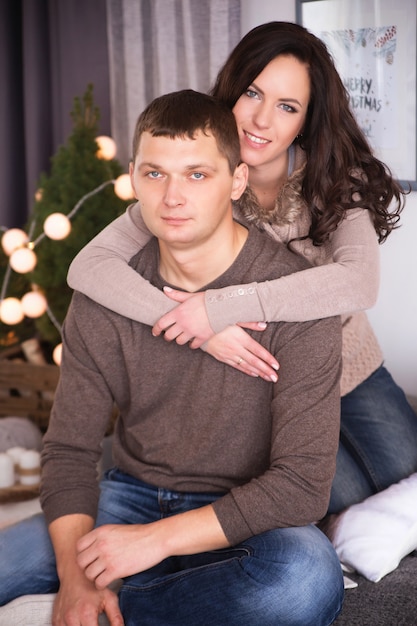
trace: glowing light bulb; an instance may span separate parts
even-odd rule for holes
[[[59,240],[63,239],[68,236],[71,230],[71,223],[67,216],[61,213],[51,213],[46,219],[43,226],[43,229],[46,235],[51,239],[55,240]]]
[[[110,160],[114,158],[117,151],[117,147],[115,141],[111,137],[102,135],[95,138],[98,145],[98,149],[96,154],[97,158],[105,160]]]
[[[37,261],[37,257],[34,251],[28,248],[24,247],[16,250],[11,254],[9,262],[12,269],[17,272],[24,274],[30,272],[35,268]]]
[[[62,343],[60,343],[54,348],[52,356],[53,360],[58,366],[61,364],[62,352]]]
[[[3,323],[10,325],[18,324],[23,320],[24,316],[20,300],[14,297],[10,297],[3,300],[0,305],[0,318]]]
[[[1,242],[4,251],[6,255],[10,256],[14,250],[23,246],[28,240],[28,236],[23,230],[16,228],[12,228],[7,230],[2,237]]]
[[[44,314],[47,309],[47,301],[44,295],[38,291],[32,291],[27,293],[22,297],[21,302],[22,309],[24,314],[28,317],[33,318],[37,318]]]
[[[117,196],[123,200],[128,200],[134,198],[134,192],[131,183],[129,174],[121,174],[115,181],[114,186],[114,190]]]

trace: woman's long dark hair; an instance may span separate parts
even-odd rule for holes
[[[311,95],[302,137],[300,143],[306,154],[307,159],[302,188],[303,196],[311,212],[312,223],[309,235],[315,244],[321,245],[344,217],[346,210],[357,207],[362,207],[370,212],[379,241],[383,242],[393,229],[397,227],[404,204],[404,192],[398,182],[394,180],[388,167],[375,157],[350,108],[349,96],[335,67],[332,59],[324,43],[300,25],[284,22],[271,22],[252,29],[236,46],[218,75],[211,93],[232,108],[240,97],[269,63],[279,55],[291,55],[307,65],[311,84]]]

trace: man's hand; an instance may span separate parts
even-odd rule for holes
[[[87,578],[76,562],[76,547],[77,541],[92,529],[94,521],[90,516],[82,514],[71,514],[56,519],[49,526],[49,531],[55,552],[60,585],[53,611],[53,626],[98,626],[98,615],[105,611],[111,626],[123,626],[124,622],[120,610],[117,596],[109,589],[98,590]]]
[[[147,570],[170,556],[197,553],[224,548],[229,545],[212,506],[209,505],[146,524],[118,525],[104,525],[89,532],[77,541],[77,562],[84,574],[99,590],[103,589],[114,580]]]
[[[97,589],[103,589],[116,579],[125,577],[149,569],[164,559],[165,555],[162,548],[163,542],[157,540],[158,528],[157,522],[143,525],[105,525],[95,529],[79,540],[77,544],[78,556],[77,561],[87,578],[94,583]]]
[[[101,612],[105,613],[111,626],[124,626],[124,621],[119,606],[117,595],[108,588],[98,591],[94,585],[88,581],[82,584],[78,581],[76,576],[72,579],[61,585],[54,604],[52,622],[53,626],[98,626],[98,617]]]

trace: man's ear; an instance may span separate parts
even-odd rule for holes
[[[129,173],[131,185],[132,188],[136,199],[137,199],[137,195],[134,182],[134,164],[131,160],[129,163]]]
[[[248,166],[244,163],[240,163],[236,168],[233,175],[233,179],[231,199],[234,200],[238,200],[246,189],[248,181]]]

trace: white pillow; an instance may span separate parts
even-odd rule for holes
[[[52,617],[53,605],[55,598],[55,594],[46,594],[44,595],[29,595],[20,597],[0,608],[0,626],[52,626]],[[105,614],[101,613],[98,620],[99,626],[109,626],[109,622]]]
[[[417,548],[417,473],[416,473],[383,491],[368,498],[363,502],[353,505],[342,513],[334,517],[328,532],[330,538],[342,563],[352,568],[372,582],[377,582],[387,574],[395,569],[403,558]]]

